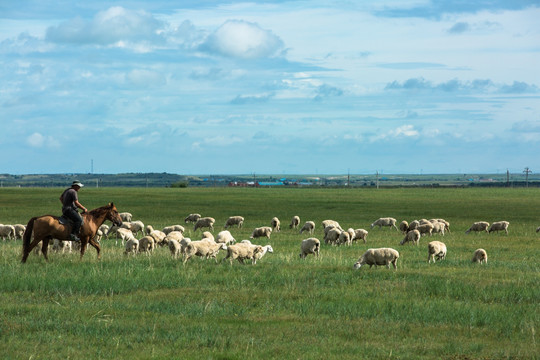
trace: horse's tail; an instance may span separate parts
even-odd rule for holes
[[[26,227],[26,229],[23,236],[23,256],[29,252],[29,248],[34,225],[34,222],[37,217],[32,217],[29,221]]]

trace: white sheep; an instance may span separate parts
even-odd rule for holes
[[[260,237],[267,237],[269,240],[272,232],[272,229],[273,228],[265,226],[267,227],[261,227],[255,228],[251,236],[249,237],[252,239]]]
[[[488,229],[490,224],[489,223],[484,221],[479,221],[481,222],[476,222],[472,224],[470,228],[465,232],[467,234],[471,232],[471,231],[480,232],[480,231],[484,232],[488,232]]]
[[[65,240],[61,240],[54,238],[53,243],[52,250],[56,252],[61,252],[62,254],[66,252],[71,253],[72,251],[72,242],[70,241]]]
[[[420,224],[421,223],[417,220],[413,220],[409,225],[408,231],[412,230],[417,229],[417,228]]]
[[[436,221],[431,224],[433,225],[432,234],[437,233],[439,233],[443,235],[444,237],[446,227],[445,223],[437,221]]]
[[[494,232],[505,231],[507,235],[508,234],[508,230],[509,222],[507,221],[500,221],[492,223],[488,230],[488,233]]]
[[[384,226],[390,227],[394,227],[398,232],[399,230],[396,225],[396,219],[390,217],[386,217],[384,218],[380,218],[375,221],[371,224],[371,228],[377,226],[380,228],[382,228]]]
[[[185,232],[185,228],[183,226],[179,225],[171,225],[163,228],[162,230],[165,234],[169,234],[171,232],[175,231],[183,233]]]
[[[155,244],[158,245],[163,246],[167,244],[164,241],[167,235],[163,232],[159,230],[152,230],[148,235],[154,238]]]
[[[433,241],[429,243],[428,244],[428,264],[429,262],[430,264],[433,259],[434,264],[437,260],[444,260],[446,256],[447,252],[447,248],[445,244],[439,241]]]
[[[215,241],[215,239],[212,233],[208,231],[204,231],[202,235],[202,239],[210,239],[214,241]]]
[[[146,252],[144,253],[150,254],[154,251],[155,247],[155,241],[153,237],[149,235],[145,236],[139,240],[139,251],[142,252]]]
[[[280,232],[281,228],[280,227],[280,221],[277,217],[273,217],[271,221],[271,225],[272,231],[276,232]]]
[[[225,230],[218,233],[216,239],[215,237],[215,242],[218,243],[223,243],[227,245],[232,244],[234,244],[236,241],[232,235],[228,230]]]
[[[403,220],[399,225],[399,230],[404,234],[406,234],[409,230],[409,225],[407,221],[405,220]]]
[[[450,232],[450,223],[444,219],[433,219],[439,222],[441,222],[445,224],[445,232]]]
[[[242,240],[241,243],[244,243],[249,244],[256,247],[257,246],[261,246],[263,251],[255,253],[252,259],[253,264],[256,264],[256,261],[261,259],[267,252],[269,253],[273,253],[273,249],[271,245],[263,245],[265,246],[257,245],[252,245],[250,241],[246,239],[247,240]]]
[[[300,234],[301,234],[305,231],[310,233],[308,234],[313,234],[313,233],[315,229],[315,222],[313,221],[306,221],[302,228],[301,227]]]
[[[109,231],[110,229],[109,225],[106,224],[102,224],[99,228],[98,230],[102,232],[102,236],[105,236],[108,240],[109,235]]]
[[[6,238],[9,240],[15,239],[15,230],[14,226],[10,225],[4,225],[0,224],[0,236],[5,242]]]
[[[131,252],[134,256],[135,255],[138,253],[139,249],[139,241],[135,238],[131,238],[127,240],[125,244],[125,250],[124,254],[127,255]]]
[[[140,231],[142,235],[143,234],[145,227],[142,221],[138,220],[127,223],[129,224],[129,228],[132,232],[135,235],[137,235]]]
[[[337,245],[339,237],[342,231],[342,230],[339,229],[334,227],[331,227],[324,237],[324,240],[325,244]],[[326,233],[326,228],[325,231]]]
[[[428,222],[429,223],[424,223],[417,226],[415,230],[418,230],[422,236],[424,236],[428,233],[431,237],[434,227],[434,226],[432,223]]]
[[[384,265],[389,269],[391,263],[396,270],[397,268],[397,261],[399,258],[399,252],[392,248],[370,248],[364,253],[354,265],[354,269],[360,269],[364,265],[374,266]]]
[[[123,222],[131,222],[132,220],[132,214],[128,212],[121,212],[123,213],[119,213],[119,215],[121,218]]]
[[[196,229],[209,228],[211,232],[212,231],[214,230],[213,226],[215,222],[215,219],[211,217],[201,217],[196,221],[193,232],[194,231],[198,230]]]
[[[417,245],[418,246],[419,245],[419,241],[421,237],[420,231],[416,229],[408,232],[400,243],[400,245],[403,245],[408,242],[411,242]]]
[[[300,223],[300,217],[298,216],[293,216],[291,222],[291,224],[289,226],[290,229],[297,229]]]
[[[316,257],[318,257],[320,253],[320,240],[316,238],[309,238],[301,241],[301,253],[299,254],[300,258],[304,259],[308,256],[306,255],[312,254]]]
[[[167,242],[172,239],[179,241],[181,241],[184,237],[183,233],[179,231],[172,231],[167,234],[163,240],[163,242]]]
[[[244,220],[244,217],[240,216],[232,216],[228,218],[224,226],[225,230],[226,229],[233,226],[237,226],[238,228],[242,228]]]
[[[368,231],[364,229],[356,229],[354,230],[355,234],[353,238],[353,242],[354,242],[359,239],[362,239],[364,243],[368,243],[367,242]]]
[[[536,233],[540,232],[540,226],[536,228]]]
[[[223,261],[229,259],[231,266],[234,259],[236,259],[242,264],[244,264],[244,260],[250,259],[254,262],[251,263],[255,266],[257,254],[262,252],[263,250],[262,246],[258,245],[253,245],[250,243],[241,242],[236,244],[228,246],[227,249],[227,254]]]
[[[183,239],[179,241],[180,247],[181,245],[181,249],[180,251],[182,255],[184,254],[187,249],[188,245],[191,243],[191,239],[189,238],[183,238]]]
[[[131,239],[135,239],[134,235],[133,234],[130,230],[123,228],[116,228],[116,232],[117,236],[115,243],[116,246],[118,242],[118,238],[122,239],[121,240],[121,244],[124,245],[126,241],[130,240]]]
[[[192,213],[194,214],[190,214],[184,219],[185,223],[196,223],[201,217],[201,215],[196,213]]]
[[[216,243],[211,240],[204,239],[199,241],[192,241],[188,244],[184,253],[184,258],[183,262],[185,263],[194,255],[207,258],[205,259],[213,258],[217,261],[217,255],[220,249],[227,250],[227,246],[223,243]]]
[[[322,221],[322,228],[324,229],[329,226],[333,226],[337,228],[342,231],[343,231],[343,229],[337,221],[331,220],[326,220]]]
[[[179,242],[175,239],[170,239],[168,242],[168,246],[172,256],[175,259],[177,259],[180,254],[182,254],[182,247]]]
[[[341,232],[338,238],[338,245],[342,245],[342,244],[350,246],[352,244],[351,235],[348,231],[341,231]]]
[[[13,226],[15,230],[15,239],[22,239],[25,231],[26,230],[26,226],[22,224],[14,224]]]
[[[484,249],[480,248],[476,250],[475,251],[473,254],[472,262],[483,264],[481,263],[487,263],[488,259],[487,253]]]

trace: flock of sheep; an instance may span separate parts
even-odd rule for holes
[[[243,264],[247,259],[254,265],[267,253],[273,253],[273,246],[252,244],[251,240],[263,237],[270,239],[272,233],[281,231],[280,220],[276,217],[272,218],[269,226],[256,227],[249,239],[237,242],[228,229],[233,227],[242,228],[244,221],[243,216],[231,216],[225,221],[224,230],[213,236],[215,219],[211,217],[203,217],[199,214],[190,214],[184,220],[185,224],[194,223],[193,234],[198,230],[202,230],[202,240],[193,240],[184,236],[185,227],[181,225],[172,225],[156,231],[151,225],[145,226],[141,220],[132,221],[131,213],[124,212],[120,214],[124,223],[120,227],[114,226],[102,225],[96,234],[97,242],[104,237],[114,236],[117,244],[119,239],[124,247],[126,255],[141,253],[151,254],[157,246],[167,246],[174,258],[182,257],[184,263],[194,256],[216,259],[220,250],[227,251],[223,261],[228,259],[232,265],[235,259]],[[434,234],[443,234],[450,231],[450,223],[443,219],[415,220],[410,223],[403,221],[396,226],[396,219],[388,217],[378,219],[371,224],[371,228],[393,227],[404,235],[400,245],[410,242],[418,245],[422,236],[430,236]],[[330,245],[350,245],[359,240],[367,242],[368,231],[364,229],[343,229],[336,220],[324,220],[321,225],[324,230],[324,243]],[[384,265],[389,269],[391,263],[396,270],[400,252],[392,248],[373,248],[367,250],[354,265],[355,270],[365,265],[374,266]],[[508,234],[509,221],[502,221],[491,223],[482,221],[473,223],[465,233],[476,232],[495,232],[504,231]],[[310,254],[319,257],[321,245],[321,241],[313,236],[301,241],[299,258],[305,258]],[[428,263],[445,259],[447,252],[447,246],[442,241],[431,241],[428,245]],[[25,230],[25,225],[0,225],[0,237],[4,240],[21,238]],[[300,229],[300,218],[294,215],[288,228],[299,230],[300,235],[305,232],[312,235],[316,226],[314,221],[306,221]],[[72,242],[53,239],[53,251],[63,252],[72,250]],[[474,250],[472,262],[487,263],[487,252],[483,249]],[[540,233],[540,226],[535,230]],[[142,237],[137,239],[139,232]]]

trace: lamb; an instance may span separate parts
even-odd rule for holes
[[[431,224],[433,225],[432,234],[435,233],[439,233],[443,235],[444,237],[445,233],[445,229],[446,227],[445,223],[437,221],[436,221]]]
[[[162,231],[163,233],[168,234],[171,232],[175,231],[179,232],[184,233],[185,229],[183,226],[179,225],[171,225],[163,228]]]
[[[53,242],[52,250],[56,252],[66,253],[65,252],[71,253],[72,251],[72,242],[70,241],[60,240],[55,238]]]
[[[340,235],[342,231],[337,228],[331,228],[326,235],[324,239],[325,244],[330,244],[334,245],[338,243],[338,240]]]
[[[122,228],[118,228],[116,229],[117,235],[117,239],[115,243],[116,246],[118,241],[118,236],[119,236],[123,245],[125,244],[125,242],[131,239],[135,239],[134,235],[133,234],[130,230]]]
[[[266,246],[262,246],[262,251],[255,254],[254,255],[252,259],[252,263],[256,265],[256,261],[261,259],[267,252],[269,253],[273,253],[273,249],[271,245],[264,245]],[[241,243],[249,244],[256,247],[261,245],[254,245],[248,240],[242,240]]]
[[[488,230],[488,233],[495,232],[503,231],[504,230],[508,235],[508,230],[509,222],[507,221],[500,221],[492,223]]]
[[[383,226],[394,227],[398,232],[399,230],[396,226],[396,219],[390,217],[386,217],[384,218],[380,218],[371,224],[371,228],[376,227],[374,226],[379,226],[379,228],[382,228]]]
[[[155,241],[153,237],[149,235],[145,236],[139,240],[139,250],[140,252],[144,252],[149,254],[153,252],[155,248]]]
[[[15,239],[22,239],[25,231],[26,230],[26,226],[22,224],[15,224],[13,226],[15,230]]]
[[[297,229],[300,223],[300,217],[298,216],[293,216],[291,222],[291,224],[289,226],[290,229]]]
[[[476,250],[475,251],[473,255],[472,262],[483,264],[481,263],[487,263],[488,258],[487,253],[484,249],[480,248]]]
[[[195,224],[193,232],[194,231],[198,230],[196,229],[208,228],[212,231],[214,230],[213,226],[215,222],[215,219],[210,217],[202,217],[197,220]]]
[[[424,235],[429,234],[431,237],[434,227],[434,225],[428,222],[420,225],[415,229],[419,231],[421,235]]]
[[[312,254],[316,257],[319,257],[320,251],[320,241],[316,238],[310,238],[303,240],[301,243],[301,253],[299,254],[300,258],[304,259],[308,256],[306,255]]]
[[[399,258],[399,252],[392,248],[370,248],[364,253],[354,265],[354,269],[360,269],[364,265],[374,266],[384,265],[389,269],[391,263],[396,270],[397,268],[397,261]]]
[[[322,228],[324,229],[328,226],[333,226],[337,228],[342,231],[343,231],[343,229],[337,221],[331,220],[324,220],[322,223]]]
[[[255,228],[251,236],[249,237],[252,239],[260,237],[267,237],[269,240],[272,232],[272,228],[270,227],[257,227],[259,228]]]
[[[134,256],[135,255],[138,253],[139,249],[139,242],[135,237],[128,239],[125,244],[125,250],[124,254],[127,255],[131,252]]]
[[[179,258],[178,257],[182,252],[182,247],[179,242],[175,239],[170,239],[168,242],[168,246],[172,256],[175,259]]]
[[[229,228],[227,227],[237,226],[238,228],[242,228],[244,220],[244,217],[240,216],[232,216],[228,218],[224,226],[225,229]]]
[[[194,214],[190,214],[184,219],[185,223],[196,223],[201,217],[201,215],[196,213],[192,213]]]
[[[352,240],[355,241],[359,239],[362,239],[364,243],[367,243],[367,239],[368,233],[369,232],[364,229],[356,229],[354,230],[355,234]]]
[[[419,245],[419,241],[421,237],[420,231],[416,229],[408,232],[400,243],[400,245],[403,245],[408,242],[412,242],[418,246]]]
[[[123,222],[131,222],[132,220],[132,214],[128,212],[121,212],[123,213],[119,213],[119,215],[121,218]]]
[[[347,231],[342,231],[339,236],[338,239],[338,245],[344,244],[347,245],[351,245],[352,243],[351,238],[351,234]]]
[[[276,232],[280,232],[281,228],[280,227],[280,221],[277,217],[273,217],[271,221],[271,225],[272,231]]]
[[[191,241],[187,246],[184,253],[184,258],[183,262],[185,263],[194,255],[207,258],[206,259],[212,258],[216,259],[217,264],[217,255],[220,249],[227,250],[227,246],[223,243],[216,243],[212,241],[203,239],[199,241]]]
[[[229,259],[231,266],[234,259],[236,259],[242,264],[244,264],[244,260],[248,259],[252,259],[252,264],[255,265],[256,263],[256,258],[258,254],[263,252],[263,247],[259,245],[253,245],[250,243],[245,243],[241,242],[236,244],[228,246],[227,249],[227,254],[223,261]]]
[[[309,232],[309,234],[313,234],[315,227],[315,222],[313,221],[306,221],[302,228],[301,227],[300,234],[301,234],[305,231]]]
[[[465,232],[467,234],[471,232],[471,231],[480,232],[478,231],[488,232],[488,229],[490,224],[489,223],[484,221],[479,221],[481,222],[476,222],[472,224],[470,228]]]
[[[444,260],[446,256],[447,252],[447,249],[445,244],[439,241],[433,241],[428,244],[428,264],[429,262],[430,264],[432,259],[435,264],[436,260]]]
[[[403,233],[401,234],[406,234],[409,230],[409,225],[407,221],[403,220],[399,225],[399,230]]]
[[[236,241],[232,235],[228,230],[224,230],[224,231],[219,232],[215,240],[216,243],[223,243],[227,245],[232,244],[234,244]]]
[[[5,241],[6,239],[11,240],[15,238],[15,230],[14,226],[10,225],[1,225],[0,223],[0,237]]]

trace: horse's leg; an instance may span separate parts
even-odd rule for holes
[[[28,257],[32,250],[41,240],[41,239],[35,236],[34,237],[34,238],[26,250],[27,251],[23,251],[23,255],[22,262],[25,263]]]
[[[47,260],[48,262],[48,254],[47,256],[48,251],[48,247],[50,239],[50,237],[45,237],[42,242],[42,253],[46,261]]]
[[[99,243],[97,243],[94,239],[90,239],[90,244],[96,249],[97,253],[97,259],[100,260],[100,249],[101,251]]]

